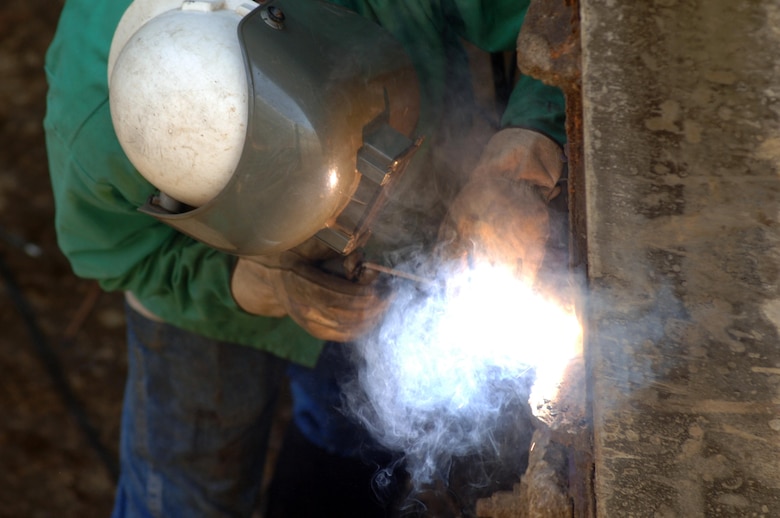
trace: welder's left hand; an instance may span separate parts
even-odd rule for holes
[[[364,275],[352,280],[325,270],[313,258],[300,255],[305,251],[298,249],[271,256],[240,258],[236,263],[231,281],[231,289],[237,305],[251,314],[275,317],[288,316],[314,337],[324,340],[343,342],[355,341],[370,332],[381,320],[392,298],[392,291],[374,275]]]
[[[553,141],[539,133],[519,128],[501,130],[492,137],[471,176],[452,204],[439,232],[438,251],[442,259],[475,262],[485,261],[514,268],[518,275],[533,281],[545,255],[546,244],[550,231],[550,222],[547,204],[558,192],[557,182],[563,171],[564,162],[561,148]]]

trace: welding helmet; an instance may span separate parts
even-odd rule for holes
[[[369,233],[367,223],[385,197],[386,189],[403,171],[421,140],[414,133],[419,111],[419,93],[416,75],[401,45],[381,27],[349,10],[315,0],[135,0],[124,14],[114,34],[108,64],[110,111],[119,143],[136,169],[156,188],[141,210],[213,247],[237,255],[264,255],[288,250],[315,236],[343,254],[363,243]]]

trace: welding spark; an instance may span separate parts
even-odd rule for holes
[[[581,339],[580,326],[574,314],[536,292],[506,269],[485,266],[447,278],[439,290],[425,291],[413,286],[400,292],[383,325],[375,336],[358,345],[360,394],[347,393],[349,407],[386,447],[406,452],[408,469],[418,483],[427,483],[454,456],[477,452],[488,442],[503,409],[520,397],[527,401],[530,383],[554,384],[555,375],[559,378],[568,360],[578,353]]]

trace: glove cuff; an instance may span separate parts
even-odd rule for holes
[[[497,132],[488,142],[472,175],[471,179],[500,177],[520,181],[525,181],[537,187],[543,199],[548,202],[561,191],[557,184],[563,173],[566,160],[562,148],[553,140],[538,132],[522,128],[506,128]]]

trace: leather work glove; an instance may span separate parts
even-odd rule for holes
[[[504,264],[514,268],[517,275],[532,282],[544,258],[546,243],[550,233],[550,222],[547,204],[560,190],[556,185],[563,171],[564,162],[562,150],[554,141],[537,132],[518,128],[500,130],[491,138],[469,179],[454,200],[439,230],[438,249],[441,258],[461,260],[461,266],[486,261],[495,264]]]
[[[383,316],[391,300],[390,291],[376,281],[376,275],[362,275],[359,281],[352,281],[325,271],[297,253],[291,251],[275,256],[238,259],[231,281],[232,294],[240,308],[252,314],[274,317],[289,315],[293,320],[314,337],[324,340],[343,342],[353,341],[370,331]]]

